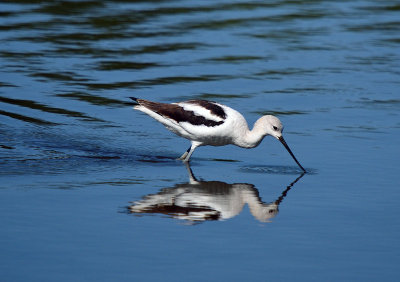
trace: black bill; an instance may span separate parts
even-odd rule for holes
[[[279,140],[287,150],[298,165],[305,173],[306,171],[298,161],[287,144],[283,137],[284,136],[282,136],[278,138]]]

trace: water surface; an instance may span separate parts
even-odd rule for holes
[[[156,280],[219,281],[266,280],[289,281],[394,281],[397,277],[400,258],[398,218],[399,206],[398,142],[400,135],[399,111],[400,37],[399,4],[394,1],[249,1],[2,1],[0,7],[0,267],[4,281],[152,281]],[[280,143],[267,137],[258,148],[247,150],[231,146],[197,148],[189,168],[175,159],[187,149],[188,141],[174,136],[149,117],[135,111],[127,104],[129,95],[166,103],[196,98],[215,100],[240,110],[251,125],[262,114],[276,114],[285,125],[284,137],[308,172],[304,176]]]

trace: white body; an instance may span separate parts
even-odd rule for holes
[[[266,135],[271,135],[280,141],[285,147],[302,170],[306,172],[297,160],[286,143],[282,135],[283,125],[277,117],[270,115],[263,116],[256,121],[252,130],[249,130],[248,125],[244,117],[237,111],[227,106],[218,103],[202,100],[191,100],[184,102],[170,104],[158,103],[131,97],[137,104],[133,108],[147,114],[161,123],[168,129],[178,135],[187,139],[191,140],[191,147],[179,158],[188,162],[194,150],[199,146],[209,145],[216,146],[221,146],[231,144],[245,148],[252,148],[258,146]]]
[[[134,109],[144,112],[164,125],[168,129],[178,135],[194,142],[198,143],[198,146],[208,145],[215,146],[221,146],[231,144],[246,148],[253,148],[259,144],[267,133],[254,136],[249,130],[248,125],[244,117],[237,111],[227,106],[215,103],[225,110],[226,117],[223,123],[212,127],[204,125],[193,125],[188,122],[177,122],[172,119],[166,118],[143,106],[139,105],[135,106]],[[182,102],[176,104],[183,107],[185,110],[192,111],[197,115],[206,117],[208,119],[216,121],[222,121],[223,119],[210,113],[210,111],[200,106]]]

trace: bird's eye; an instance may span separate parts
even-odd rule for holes
[[[276,131],[279,129],[275,126],[273,126],[273,129]]]

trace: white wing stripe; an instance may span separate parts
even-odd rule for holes
[[[197,116],[203,116],[205,119],[214,121],[219,122],[224,120],[224,119],[218,116],[211,113],[211,111],[205,108],[195,104],[182,103],[178,103],[179,106],[184,107],[182,108],[186,111],[191,111]]]

